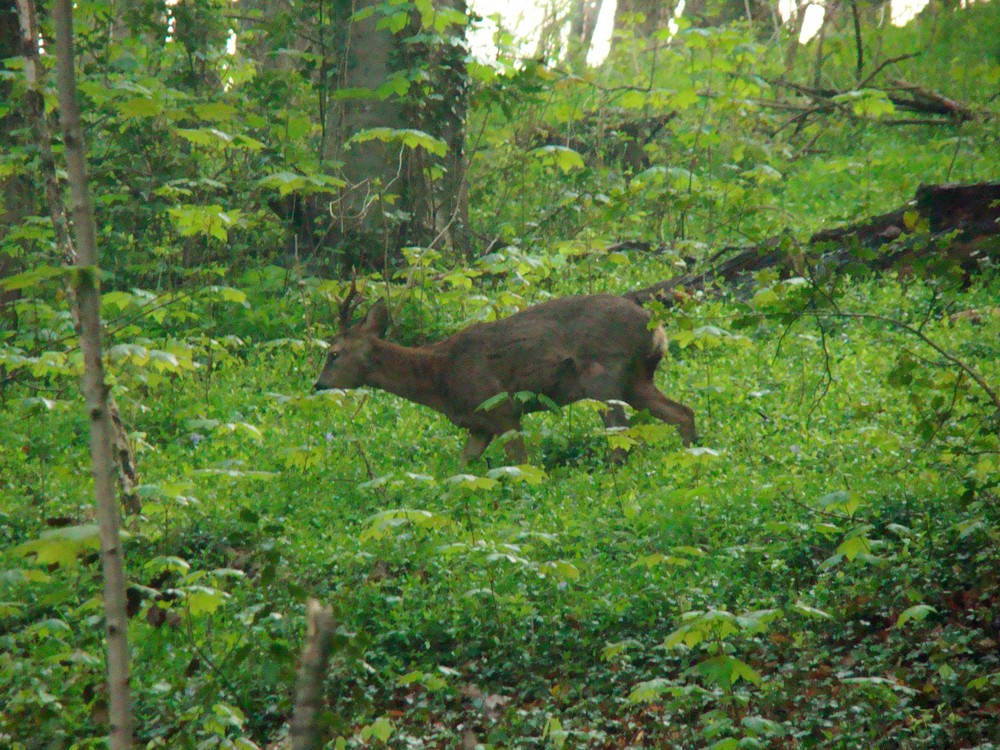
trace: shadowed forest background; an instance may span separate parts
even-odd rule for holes
[[[531,29],[458,0],[79,2],[72,6],[76,98],[56,66],[60,3],[0,0],[0,747],[293,748],[984,748],[1000,746],[999,486],[1000,478],[1000,5],[933,0],[902,26],[888,3],[850,0],[786,7],[759,0],[624,1],[560,0],[537,4]],[[548,408],[523,420],[528,463],[510,467],[500,439],[468,466],[459,461],[465,434],[438,413],[378,389],[312,391],[352,289],[360,291],[359,315],[384,299],[390,341],[416,347],[560,296],[611,292],[640,302],[671,342],[656,387],[695,410],[700,443],[686,448],[674,428],[639,412],[626,427],[604,428],[598,401]],[[304,652],[308,599],[331,607],[325,651]],[[89,432],[100,421],[111,449],[95,483]],[[110,517],[95,509],[102,475],[114,479]],[[68,100],[79,102],[81,140],[73,132]],[[612,35],[595,56],[601,15]],[[100,262],[90,260],[84,227],[92,229]]]

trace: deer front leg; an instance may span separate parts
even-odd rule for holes
[[[669,399],[650,382],[636,389],[630,402],[636,409],[647,409],[655,417],[678,428],[684,445],[689,446],[698,442],[694,412],[687,406]]]
[[[509,461],[514,465],[524,464],[528,462],[527,453],[521,433],[517,433],[516,435],[508,439],[504,444],[504,448]]]
[[[464,466],[480,457],[493,439],[493,435],[489,432],[471,431],[463,450],[460,459],[460,464]]]

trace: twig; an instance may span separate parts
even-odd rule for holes
[[[923,52],[919,52],[909,53],[889,58],[881,63],[859,84],[859,88],[866,88],[882,70],[889,66],[908,59],[920,56]]]
[[[811,506],[796,499],[791,494],[786,492],[783,496],[794,505],[821,516],[847,521],[854,520],[851,516],[830,511],[821,510]]]
[[[916,337],[943,357],[964,372],[979,385],[992,402],[998,414],[1000,414],[1000,397],[979,374],[963,361],[943,348],[919,330],[901,321],[889,317],[871,313],[849,313],[845,312],[827,313],[819,311],[811,311],[807,313],[816,317],[839,317],[857,319],[864,319],[878,321],[907,332]]]

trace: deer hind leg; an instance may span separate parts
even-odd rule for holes
[[[687,406],[669,399],[655,387],[651,380],[638,385],[628,401],[635,409],[646,409],[655,417],[667,423],[677,427],[685,447],[697,442],[694,412]]]
[[[479,458],[493,439],[493,435],[489,432],[471,431],[461,455],[460,462],[463,466]]]
[[[528,460],[526,448],[521,434],[519,432],[505,441],[504,448],[510,462],[514,465],[526,464]]]

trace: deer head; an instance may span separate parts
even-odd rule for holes
[[[362,299],[353,281],[350,290],[339,306],[340,327],[338,334],[330,346],[324,366],[314,386],[314,391],[335,388],[347,389],[359,387],[368,383],[369,378],[376,365],[372,358],[373,342],[383,336],[389,323],[389,313],[384,300],[380,299],[370,309],[361,322],[353,322],[354,313]]]

